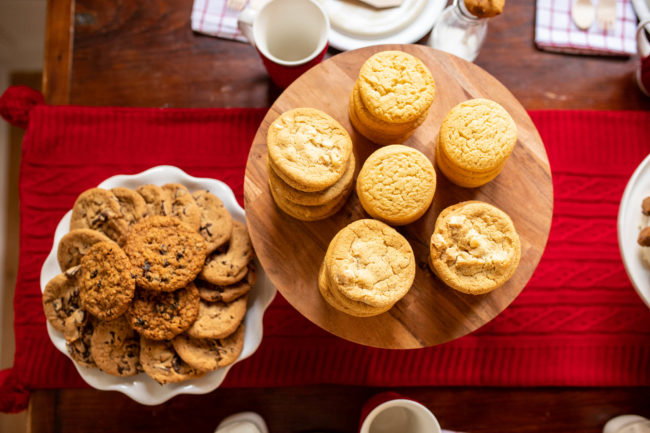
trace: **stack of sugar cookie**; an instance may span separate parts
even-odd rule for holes
[[[409,291],[415,278],[415,261],[412,249],[407,240],[393,228],[377,220],[369,219],[362,219],[353,222],[338,232],[330,243],[318,275],[318,284],[320,292],[326,302],[339,311],[353,316],[362,317],[374,316],[387,311]]]
[[[352,125],[365,137],[378,144],[391,144],[404,142],[425,120],[435,95],[435,82],[429,70],[418,58],[401,51],[384,51],[371,56],[362,66],[350,97],[349,106],[349,114]]]
[[[437,218],[430,245],[430,265],[435,274],[447,285],[461,292],[475,295],[487,293],[501,286],[512,277],[519,263],[521,251],[520,240],[510,217],[504,212],[492,205],[479,201],[466,201],[451,206],[443,210]]]
[[[333,118],[324,112],[311,108],[297,108],[280,114],[269,127],[267,137],[269,183],[271,194],[278,207],[287,214],[297,219],[305,221],[313,221],[326,218],[338,212],[343,206],[352,188],[355,165],[352,142],[348,132]]]
[[[432,163],[422,152],[407,146],[396,144],[380,148],[368,157],[358,175],[356,185],[356,192],[362,206],[367,213],[374,218],[381,220],[391,225],[403,225],[408,224],[420,218],[428,209],[432,201],[436,187],[436,175]]]
[[[62,238],[56,255],[63,272],[47,283],[43,295],[43,307],[49,323],[64,335],[70,356],[81,366],[99,368],[110,375],[131,376],[143,371],[161,384],[186,380],[235,362],[243,348],[247,295],[255,281],[256,271],[252,260],[253,252],[245,225],[234,220],[219,198],[206,191],[190,192],[184,185],[168,184],[163,186],[145,185],[134,191],[124,188],[87,190],[78,197],[72,212],[71,231]]]
[[[474,99],[460,103],[449,111],[442,123],[440,130],[436,151],[436,161],[439,168],[448,179],[459,186],[471,188],[482,186],[492,180],[501,172],[517,141],[517,130],[515,122],[509,114],[501,105],[494,101],[486,99]]]

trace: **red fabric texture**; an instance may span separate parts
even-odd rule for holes
[[[530,113],[546,145],[552,168],[555,196],[554,215],[549,242],[541,262],[525,290],[503,313],[479,330],[455,341],[427,349],[394,351],[369,348],[344,341],[320,329],[299,314],[279,294],[265,314],[263,343],[253,356],[232,368],[222,387],[265,387],[326,383],[377,386],[473,385],[502,386],[650,386],[650,312],[631,286],[621,262],[616,235],[616,219],[619,201],[629,176],[650,150],[650,112],[538,111]],[[248,150],[266,109],[152,109],[37,105],[30,111],[20,172],[20,263],[14,303],[16,351],[13,368],[0,373],[0,411],[24,409],[29,389],[86,386],[67,357],[57,351],[47,336],[39,286],[40,269],[52,246],[54,229],[80,192],[115,174],[134,174],[156,165],[174,164],[193,176],[218,178],[228,183],[242,203],[243,176]]]

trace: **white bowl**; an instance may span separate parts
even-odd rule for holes
[[[650,195],[650,155],[648,155],[637,168],[630,179],[625,189],[619,209],[617,225],[619,247],[626,271],[634,287],[647,306],[650,308],[650,268],[644,264],[641,254],[642,248],[637,243],[637,239],[644,217],[641,211],[641,205],[644,198]]]
[[[129,377],[118,377],[109,375],[97,369],[88,368],[78,365],[75,361],[75,366],[81,376],[91,387],[102,390],[110,390],[122,392],[141,404],[157,405],[179,394],[203,394],[213,391],[221,384],[232,365],[208,373],[201,377],[178,383],[160,385],[144,373]],[[125,187],[133,189],[146,184],[179,183],[185,185],[192,192],[200,189],[207,190],[220,198],[235,220],[245,223],[245,212],[238,204],[231,189],[222,181],[206,178],[197,178],[190,176],[178,168],[171,166],[159,166],[134,175],[117,175],[103,181],[98,187],[108,189],[115,187]],[[244,320],[245,328],[244,347],[236,363],[252,355],[261,343],[263,332],[263,314],[275,296],[276,290],[267,277],[260,264],[256,261],[258,273],[257,282],[250,292],[248,300],[248,310]],[[52,249],[42,267],[40,281],[42,292],[50,279],[62,272],[57,262],[57,249],[59,241],[69,230],[71,211],[68,211],[57,226]],[[47,323],[48,333],[54,345],[69,358],[64,335]]]

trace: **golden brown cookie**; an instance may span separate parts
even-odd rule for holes
[[[69,272],[66,272],[53,277],[47,284],[43,292],[42,298],[43,308],[46,318],[51,325],[57,330],[61,332],[65,332],[65,321],[76,311],[80,309],[79,288],[77,278]],[[76,267],[71,270],[76,270]]]
[[[393,228],[377,220],[364,219],[353,222],[341,230],[329,245],[326,257],[326,265],[329,272],[330,282],[347,298],[376,307],[388,307],[403,297],[411,287],[415,276],[415,261],[412,249],[407,240]]]
[[[120,203],[112,192],[99,188],[92,188],[83,192],[77,199],[73,207],[70,224],[70,230],[81,229],[90,229],[99,231],[103,233],[111,239],[121,245],[123,244],[129,229],[128,223],[122,214],[120,208]]]
[[[140,338],[136,332],[129,326],[123,315],[119,318],[108,322],[101,322],[96,325],[92,334],[90,350],[92,357],[98,368],[111,375],[118,376],[131,376],[137,374],[140,369],[139,354],[140,356]]]
[[[112,241],[96,243],[90,248],[81,260],[81,271],[79,277],[79,294],[82,308],[101,320],[114,320],[125,312],[133,298],[135,287],[135,279],[131,269],[131,264],[123,250]]]
[[[358,79],[359,93],[363,104],[373,117],[391,123],[400,123],[413,122],[427,112],[435,96],[435,83],[428,68],[416,57],[401,51],[383,51],[373,55],[362,65]]]
[[[110,190],[115,196],[119,203],[121,212],[130,227],[138,221],[145,217],[147,213],[147,205],[141,195],[130,189],[122,187],[117,187]]]
[[[364,105],[360,97],[358,81],[357,81],[350,96],[349,109],[349,115],[351,122],[357,131],[373,142],[384,145],[391,144],[402,143],[407,140],[414,131],[418,127],[425,121],[428,114],[428,110],[413,121],[404,123],[391,123],[375,117],[370,113]]]
[[[175,183],[163,185],[162,189],[167,196],[171,207],[171,215],[177,218],[187,225],[193,230],[198,231],[201,224],[201,211],[189,191],[184,185]]]
[[[243,320],[246,313],[246,308],[248,296],[245,295],[230,303],[223,303],[219,302],[213,303],[208,303],[204,301],[200,301],[199,312],[195,322],[191,326],[186,333],[189,337],[196,338],[206,338],[217,339],[224,338],[235,332]]]
[[[505,5],[505,0],[464,0],[464,4],[468,11],[473,15],[479,18],[488,18],[496,16],[502,13]]]
[[[199,292],[201,299],[210,302],[221,302],[228,303],[248,293],[256,281],[256,270],[255,263],[252,259],[248,266],[248,271],[243,279],[233,284],[225,286],[219,286],[200,279],[195,280],[195,284]]]
[[[172,216],[171,204],[167,193],[159,186],[150,184],[137,187],[136,192],[142,196],[145,201],[147,208],[147,216]]]
[[[303,191],[319,191],[331,186],[341,178],[345,170],[352,151],[352,142],[348,133],[336,120],[324,112],[311,108],[296,108],[282,114],[272,122],[268,130],[267,141],[269,160],[279,177],[294,188]]]
[[[403,225],[408,224],[420,218],[428,209],[432,201],[436,187],[436,173],[429,159],[421,152],[413,148],[402,145],[391,145],[379,149],[368,157],[358,175],[356,185],[357,195],[364,210],[371,216],[392,225]]]
[[[205,264],[198,277],[215,285],[226,285],[233,284],[241,280],[246,275],[247,267],[253,256],[253,250],[249,235],[246,226],[242,223],[237,221],[233,221],[233,228],[230,240],[226,246],[219,249],[212,254],[205,260]]]
[[[231,364],[236,361],[243,349],[245,332],[243,323],[232,335],[222,339],[196,339],[184,334],[179,335],[172,341],[174,348],[180,357],[189,365],[201,371],[211,371]]]
[[[460,186],[471,187],[478,187],[495,177],[501,170],[512,152],[517,140],[517,128],[513,119],[503,107],[494,101],[486,99],[473,99],[461,103],[451,109],[446,116],[441,125],[436,150],[436,156],[439,168],[448,179]]]
[[[336,309],[346,314],[358,317],[369,317],[377,315],[389,310],[393,306],[379,308],[375,307],[345,298],[341,299],[343,295],[339,293],[335,293],[330,281],[329,277],[326,272],[325,262],[323,262],[319,270],[318,279],[318,284],[319,290],[326,302]]]
[[[192,195],[201,212],[201,220],[199,232],[206,242],[208,254],[225,244],[230,238],[232,231],[232,217],[220,199],[208,191],[197,191]]]
[[[163,216],[152,216],[144,219],[133,226],[129,234],[124,249],[132,265],[138,286],[152,290],[171,291],[187,286],[194,279],[201,269],[206,257],[206,246],[203,237],[176,218]]]
[[[188,329],[197,318],[199,310],[199,296],[198,291],[193,283],[189,283],[185,288],[171,292],[164,292],[154,291],[138,288],[132,303],[126,313],[126,317],[131,328],[147,338],[154,340],[169,340]]]
[[[83,256],[90,247],[96,243],[101,242],[112,241],[108,237],[99,231],[88,229],[78,229],[68,232],[60,241],[57,250],[57,259],[62,272],[75,266],[79,265]]]
[[[433,271],[445,284],[461,292],[475,295],[489,292],[501,286],[514,274],[520,259],[521,250],[519,237],[511,220],[506,213],[487,203],[476,201],[467,201],[450,206],[441,212],[436,221],[435,228],[431,238],[430,251],[430,263]]]
[[[304,206],[318,206],[327,204],[337,200],[344,194],[350,191],[354,180],[355,162],[354,154],[352,153],[342,177],[333,185],[321,191],[311,192],[306,192],[295,189],[282,180],[275,172],[269,164],[268,166],[269,182],[270,188],[276,191],[278,195],[290,202]]]
[[[337,213],[344,205],[352,189],[352,183],[341,195],[330,202],[322,205],[309,206],[305,206],[294,203],[285,198],[274,188],[273,184],[269,184],[271,194],[277,206],[284,212],[290,216],[299,220],[306,221],[315,221],[327,218]]]
[[[71,339],[67,339],[66,344],[67,349],[70,356],[75,362],[82,366],[90,368],[96,368],[96,364],[92,356],[91,349],[91,341],[96,321],[89,317],[84,322],[79,325],[78,332],[75,338]]]
[[[173,348],[171,341],[158,341],[152,340],[142,337],[140,341],[140,362],[145,373],[153,379],[162,385],[169,383],[175,383],[202,376],[204,373],[197,370],[191,367],[180,358]]]

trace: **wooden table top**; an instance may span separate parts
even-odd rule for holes
[[[193,0],[119,1],[85,0],[49,0],[43,89],[48,104],[108,105],[160,107],[269,107],[281,92],[272,86],[255,50],[246,44],[195,34],[190,30],[190,16]],[[361,406],[369,397],[384,389],[320,385],[308,387],[267,389],[219,389],[205,396],[180,396],[158,407],[141,406],[119,393],[90,390],[42,390],[33,392],[29,410],[29,430],[34,432],[173,431],[211,432],[223,416],[243,410],[256,410],[265,416],[272,432],[355,431]],[[535,1],[509,1],[504,15],[490,21],[486,43],[475,63],[500,80],[527,109],[567,109],[650,110],[650,101],[636,88],[633,73],[639,59],[560,55],[542,52],[534,47]],[[649,388],[568,389],[456,388],[413,388],[396,390],[420,401],[435,412],[444,428],[475,432],[600,432],[607,418],[624,413],[637,413],[650,418]],[[338,53],[330,48],[328,56]]]

